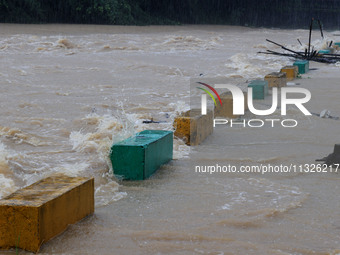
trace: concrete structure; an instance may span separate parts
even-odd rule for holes
[[[318,54],[322,54],[320,55],[325,54],[329,54],[332,52],[329,50],[320,50],[319,49]]]
[[[264,99],[267,94],[268,96],[268,81],[264,80],[252,80],[248,85],[248,87],[252,87],[253,89],[253,99]]]
[[[112,163],[114,173],[119,179],[138,180],[143,180],[148,178],[162,165],[172,160],[173,154],[173,131],[155,130],[145,130],[121,142],[112,145],[110,158]]]
[[[94,178],[74,177],[70,177],[63,175],[57,175],[46,178],[16,192],[0,200],[0,249],[7,249],[16,247],[33,252],[38,252],[42,243],[46,242],[65,230],[69,224],[73,224],[94,212]]]
[[[220,94],[220,97],[222,102],[222,106],[219,104],[216,105],[214,109],[214,115],[215,117],[232,118],[237,118],[240,116],[238,115],[234,115],[233,112],[233,98],[231,92],[227,92]],[[248,110],[247,98],[247,94],[248,93],[244,92],[244,103],[245,101],[244,107],[245,111]]]
[[[266,75],[264,79],[267,81],[268,81],[268,86],[269,88],[276,87],[280,88],[281,87],[285,87],[287,83],[286,73],[284,72],[273,72],[271,73]]]
[[[213,131],[213,126],[214,116],[213,111],[207,110],[207,115],[202,115],[200,109],[192,109],[175,118],[174,123],[175,132],[175,136],[184,140],[187,145],[197,145],[203,142]]]
[[[298,67],[298,70],[299,74],[304,74],[308,72],[309,70],[309,61],[305,60],[297,60],[299,61],[295,61],[293,65]]]
[[[286,73],[286,77],[287,81],[290,81],[296,78],[297,78],[298,74],[298,66],[294,66],[295,65],[291,66],[286,66],[282,68],[280,72],[282,73]]]

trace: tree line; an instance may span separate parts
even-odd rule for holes
[[[340,29],[340,1],[334,0],[218,0],[105,0],[0,0],[0,22],[21,23],[70,23],[93,24],[129,25],[174,24],[223,24],[247,26],[279,27],[296,28],[308,27],[311,18],[320,19],[326,29]]]

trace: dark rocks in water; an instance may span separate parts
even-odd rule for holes
[[[321,159],[317,159],[316,161],[322,161],[329,166],[333,165],[334,164],[340,164],[340,144],[335,144],[334,148],[334,152],[325,157]]]

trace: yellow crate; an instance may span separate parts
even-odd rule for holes
[[[290,81],[294,79],[298,76],[298,67],[296,66],[286,66],[281,69],[281,73],[286,73],[286,77],[287,81]]]
[[[46,178],[16,192],[0,200],[0,249],[7,249],[16,247],[33,252],[38,252],[42,243],[47,241],[64,231],[69,224],[73,224],[94,212],[94,178],[72,177],[68,177],[64,175],[57,175]]]
[[[201,109],[194,109],[189,111],[188,111],[179,116],[175,118],[173,125],[175,129],[174,135],[179,138],[184,140],[187,145],[198,145],[204,141],[213,131],[213,111],[208,110],[206,115],[201,115]]]
[[[276,87],[280,88],[281,87],[285,87],[287,82],[286,73],[287,72],[273,72],[271,73],[266,75],[264,79],[267,81],[268,81],[268,86],[269,88]]]
[[[220,95],[220,97],[222,102],[222,106],[219,104],[216,105],[214,109],[214,115],[215,117],[232,118],[237,118],[240,116],[238,115],[234,115],[233,112],[233,98],[231,92],[225,92]],[[248,110],[247,98],[247,94],[246,92],[242,92],[244,93],[244,107],[245,111]]]

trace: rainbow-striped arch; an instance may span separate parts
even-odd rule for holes
[[[212,91],[214,92],[214,93],[217,97],[222,107],[222,101],[219,95],[215,89],[211,86],[205,83],[201,82],[197,82],[197,83],[207,87],[208,88]],[[215,98],[212,94],[211,92],[206,89],[199,87],[196,88],[203,90],[205,92],[213,99],[215,106],[217,106],[217,104]]]

